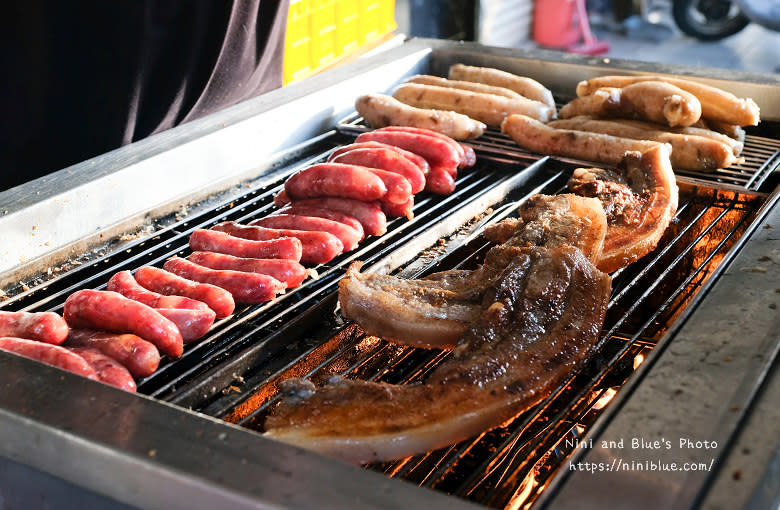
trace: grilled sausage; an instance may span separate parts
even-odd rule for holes
[[[512,115],[507,118],[502,125],[502,132],[510,136],[517,144],[526,149],[542,154],[562,156],[616,165],[623,157],[625,152],[634,150],[644,152],[660,143],[643,140],[636,140],[608,135],[588,132],[552,128],[532,118],[520,115]]]
[[[324,208],[329,210],[342,212],[356,218],[361,224],[365,234],[378,236],[386,233],[386,218],[380,207],[380,202],[376,201],[371,202],[367,202],[351,199],[346,199],[334,197],[328,197],[324,198],[297,200],[294,204],[309,207]],[[283,189],[282,191],[275,196],[274,201],[277,205],[282,206],[292,203]],[[304,242],[304,257],[306,252],[306,246]]]
[[[387,148],[368,148],[356,149],[344,152],[332,158],[331,161],[339,163],[343,163],[376,168],[402,175],[410,183],[410,191],[412,194],[421,192],[425,186],[425,176],[416,164],[411,161],[406,157],[397,152]]]
[[[735,95],[717,88],[689,80],[678,78],[645,75],[643,76],[603,76],[580,82],[577,86],[577,96],[583,96],[591,94],[597,89],[604,87],[624,87],[641,81],[665,82],[676,86],[696,96],[701,104],[701,116],[706,120],[712,120],[740,126],[757,125],[760,119],[760,110],[756,103],[750,98],[739,98]]]
[[[173,322],[181,334],[185,344],[203,337],[209,330],[213,324],[216,316],[215,312],[210,309],[200,309],[196,310],[190,309],[164,308],[156,308],[157,312]]]
[[[672,148],[671,163],[674,168],[682,168],[695,170],[710,171],[720,168],[727,168],[737,161],[730,146],[710,138],[693,135],[673,133],[656,129],[652,130],[607,120],[598,120],[580,117],[574,117],[570,119],[559,120],[548,123],[548,126],[558,129],[578,130],[634,139],[649,140],[670,144]]]
[[[561,108],[560,117],[564,119],[581,115],[589,115],[607,117],[635,118],[672,126],[689,126],[697,122],[701,116],[701,104],[695,96],[669,83],[648,81],[635,83],[622,88],[613,88],[607,87],[595,90],[593,94],[576,98]]]
[[[302,254],[300,262],[304,264],[320,264],[329,262],[344,251],[344,246],[340,239],[331,233],[327,232],[286,229],[275,229],[256,226],[246,226],[231,222],[223,222],[211,228],[238,237],[254,240],[264,240],[282,237],[294,237],[300,240],[302,244]],[[340,199],[324,199],[328,200],[342,200]]]
[[[211,310],[204,302],[181,296],[168,296],[151,291],[140,285],[129,271],[120,271],[112,276],[107,283],[106,290],[117,292],[128,298],[142,303],[153,308],[171,308],[201,310]]]
[[[224,254],[208,252],[194,252],[187,258],[192,262],[208,268],[219,270],[229,270],[267,274],[286,284],[287,288],[298,287],[306,277],[308,273],[305,267],[296,262],[282,259],[264,259],[242,258]]]
[[[175,295],[187,297],[204,302],[215,312],[217,318],[223,318],[232,314],[235,307],[235,302],[231,294],[218,286],[202,283],[183,278],[166,270],[150,266],[144,266],[136,270],[135,277],[138,283],[148,289],[166,295]]]
[[[68,346],[93,348],[116,360],[127,368],[133,376],[141,378],[151,376],[157,369],[160,362],[160,355],[158,349],[151,343],[133,334],[128,333],[122,334],[83,329],[71,329],[66,344]]]
[[[456,64],[450,67],[448,77],[452,80],[458,80],[482,83],[494,86],[507,88],[529,99],[540,102],[554,109],[555,103],[551,92],[540,83],[532,79],[496,69],[483,67],[469,66],[461,64]]]
[[[358,142],[341,147],[333,151],[329,157],[329,161],[337,157],[341,154],[355,149],[368,148],[386,148],[394,151],[402,155],[415,164],[426,177],[429,172],[430,166],[425,158],[415,153],[390,144],[371,141],[366,141],[364,142]]]
[[[216,270],[208,268],[179,257],[174,257],[167,260],[164,264],[164,269],[187,279],[218,286],[230,292],[236,303],[251,304],[260,304],[271,300],[285,289],[285,284],[268,275],[226,270]]]
[[[358,97],[355,103],[355,108],[370,126],[377,128],[392,125],[414,126],[439,131],[458,140],[476,138],[482,135],[486,127],[483,123],[471,118],[466,115],[449,110],[421,108],[406,104],[391,96],[383,94],[368,94]]]
[[[331,210],[327,208],[302,205],[300,202],[296,201],[289,204],[272,213],[271,216],[279,214],[291,214],[303,216],[310,216],[323,218],[342,223],[361,233],[361,241],[364,236],[364,230],[362,224],[354,217],[343,212]]]
[[[436,169],[445,171],[454,178],[461,160],[458,151],[446,142],[431,136],[401,131],[383,130],[375,130],[375,131],[363,133],[357,137],[357,142],[364,142],[373,141],[393,145],[412,152],[424,158],[430,166],[431,171]]]
[[[526,115],[545,122],[553,118],[556,110],[543,103],[522,97],[511,99],[501,96],[437,86],[408,83],[400,86],[394,91],[393,96],[400,101],[419,108],[425,108],[451,110],[467,115],[472,118],[491,126],[499,126],[506,116],[517,113]]]
[[[119,333],[133,333],[153,343],[161,352],[173,357],[179,357],[183,352],[183,341],[182,336],[175,324],[150,307],[139,302],[129,299],[118,293],[110,291],[101,291],[85,289],[72,294],[65,300],[64,313],[65,319],[71,327],[104,330]]]
[[[298,238],[286,237],[261,241],[247,240],[214,230],[199,229],[190,234],[189,245],[193,251],[209,251],[221,253],[247,258],[279,258],[300,261],[302,254],[302,243]]]
[[[292,214],[278,214],[255,220],[250,222],[250,226],[259,226],[276,229],[284,229],[307,230],[326,232],[333,234],[342,242],[344,251],[350,251],[356,248],[362,237],[361,233],[345,224],[323,218],[308,216],[303,216]]]
[[[292,200],[332,196],[333,197],[351,198],[359,200],[369,201],[382,199],[387,193],[387,188],[382,179],[363,167],[336,163],[320,163],[309,167],[291,176],[285,183],[285,190]]]
[[[98,376],[94,369],[89,365],[85,359],[61,346],[46,343],[33,340],[13,337],[0,337],[0,349],[62,369],[88,378],[94,380],[98,380]]]
[[[477,82],[443,78],[431,75],[416,75],[405,80],[405,83],[412,83],[460,89],[475,92],[491,94],[502,96],[512,99],[524,96],[508,88],[500,86],[496,86]]]
[[[130,392],[136,392],[136,384],[129,370],[118,361],[108,356],[96,349],[85,347],[70,347],[67,349],[83,358],[96,372],[98,380],[102,382]]]
[[[18,312],[0,311],[0,337],[13,337],[30,339],[56,345],[62,344],[68,336],[68,324],[61,316],[53,312]]]

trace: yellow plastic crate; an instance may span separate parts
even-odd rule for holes
[[[359,50],[364,46],[395,30],[397,26],[394,18],[395,0],[291,0],[287,21],[283,73],[284,84],[307,77],[316,72]]]

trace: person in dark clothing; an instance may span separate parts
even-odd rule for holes
[[[283,47],[289,0],[113,0],[109,2],[75,0],[67,2],[17,1],[4,4],[1,24],[4,42],[0,56],[2,75],[0,141],[1,191],[195,119],[282,86]]]

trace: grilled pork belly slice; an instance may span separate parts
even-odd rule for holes
[[[409,280],[387,275],[360,273],[361,262],[353,263],[339,284],[339,300],[342,315],[355,321],[369,334],[377,335],[389,340],[418,347],[439,348],[453,348],[479,316],[483,294],[488,287],[510,263],[506,252],[491,249],[486,255],[484,264],[474,271],[460,270],[446,271],[433,274],[423,279]]]
[[[454,346],[478,316],[482,297],[485,291],[511,262],[507,257],[508,251],[493,248],[486,255],[484,264],[474,271],[456,270],[439,272],[418,280],[404,280],[393,276],[361,273],[359,263],[353,263],[340,283],[339,300],[344,317],[354,320],[368,333],[393,341],[418,347],[449,348]],[[518,219],[509,219],[487,228],[484,234],[491,240],[511,246],[554,246],[569,245],[581,249],[592,262],[599,255],[607,227],[606,218],[600,200],[568,194],[557,196],[534,195],[521,206]]]
[[[549,248],[564,245],[569,245],[580,249],[593,262],[600,255],[607,228],[607,220],[600,200],[571,194],[551,195],[539,195],[530,196],[518,210],[519,217],[507,219],[486,228],[484,234],[489,240],[499,243],[507,243],[514,246],[545,246]]]
[[[609,223],[601,253],[596,262],[598,268],[606,272],[613,272],[630,264],[653,250],[676,212],[678,203],[678,190],[669,158],[669,148],[665,145],[659,145],[641,154],[637,152],[627,152],[616,170],[578,168],[568,183],[569,190],[579,195],[598,198],[602,203]]]
[[[451,356],[434,370],[425,382],[403,386],[343,379],[315,390],[308,381],[289,380],[282,389],[295,398],[286,399],[265,422],[267,437],[354,462],[369,462],[396,459],[446,446],[496,427],[543,400],[587,358],[597,341],[610,295],[611,278],[594,267],[579,250],[566,246],[551,248],[499,247],[505,260],[512,260],[484,293],[477,322],[471,327]]]

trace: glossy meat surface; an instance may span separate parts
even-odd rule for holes
[[[602,203],[607,216],[608,226],[603,248],[596,264],[602,271],[611,272],[627,266],[653,250],[676,212],[678,203],[678,191],[673,171],[670,163],[668,146],[662,145],[641,154],[633,152],[627,153],[617,170],[593,169],[580,168],[575,170],[568,184],[569,189],[580,195],[598,198]]]
[[[498,426],[539,402],[566,379],[574,368],[588,356],[597,341],[606,310],[611,284],[609,276],[596,269],[579,250],[566,246],[554,248],[497,247],[492,257],[510,262],[484,290],[477,306],[478,320],[469,328],[451,357],[436,368],[424,383],[403,386],[341,379],[316,390],[306,381],[289,380],[283,388],[290,396],[266,422],[266,436],[354,462],[363,462],[395,459],[445,446]],[[469,275],[461,274],[443,285],[460,290]]]
[[[485,228],[485,237],[497,243],[508,243],[514,246],[545,246],[549,248],[562,245],[569,245],[580,249],[590,261],[595,261],[600,254],[607,228],[607,219],[602,205],[597,199],[570,194],[552,195],[533,195],[518,209],[518,218],[510,218]]]

